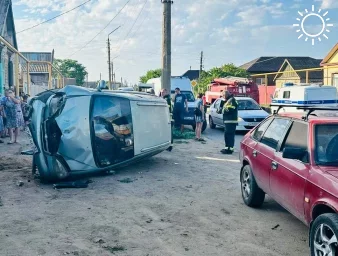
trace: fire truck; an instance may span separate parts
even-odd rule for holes
[[[208,85],[208,89],[205,94],[206,98],[206,102],[211,105],[214,101],[222,96],[222,92],[226,90],[232,93],[236,97],[250,97],[259,103],[259,90],[257,84],[251,80],[246,78],[227,76],[229,77],[214,79],[211,84]]]

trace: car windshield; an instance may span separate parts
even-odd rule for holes
[[[261,108],[255,101],[251,100],[237,100],[238,102],[238,110],[260,110]]]
[[[338,166],[338,124],[326,124],[324,125],[316,125],[315,132],[315,137],[316,141],[315,152],[316,161],[318,165],[334,166]]]
[[[189,103],[190,102],[195,102],[195,98],[192,92],[190,91],[181,91],[181,93],[185,95]],[[174,99],[175,95],[174,91],[172,91],[171,98]]]

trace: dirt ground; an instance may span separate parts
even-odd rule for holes
[[[30,158],[16,155],[21,148],[15,145],[9,150],[3,150],[8,145],[0,145],[0,197],[0,256],[30,256],[45,255],[49,256],[72,255],[84,256],[99,255],[163,256],[186,255],[220,255],[262,256],[267,255],[308,255],[307,227],[273,201],[268,198],[261,209],[250,209],[243,204],[240,192],[238,155],[230,156],[220,155],[219,150],[222,144],[208,139],[207,144],[191,141],[178,141],[172,153],[166,152],[132,166],[119,170],[113,175],[90,177],[93,182],[85,189],[66,189],[54,190],[52,185],[44,185],[30,176]],[[23,185],[18,187],[18,181],[23,181]]]

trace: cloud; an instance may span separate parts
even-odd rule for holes
[[[315,0],[323,3],[321,3],[321,8],[324,9],[329,9],[338,8],[338,1],[336,0]]]
[[[190,67],[199,69],[199,55],[201,51],[205,51],[206,68],[230,62],[240,62],[248,53],[259,54],[255,49],[264,50],[265,44],[269,44],[278,33],[277,29],[281,30],[284,35],[289,35],[286,29],[271,24],[293,19],[287,16],[282,0],[176,0],[172,6],[172,65],[173,75],[181,75]],[[86,66],[89,73],[89,80],[97,80],[101,72],[104,79],[108,79],[107,50],[107,34],[118,26],[123,25],[120,29],[110,36],[112,57],[120,56],[114,60],[114,67],[117,77],[122,77],[136,83],[139,77],[149,69],[161,67],[162,23],[163,7],[159,0],[148,0],[147,4],[139,19],[131,31],[132,24],[140,11],[145,0],[132,0],[117,18],[109,25],[107,29],[86,47],[71,57],[77,60]],[[83,7],[67,14],[51,22],[17,35],[20,51],[51,51],[55,49],[56,58],[66,58],[80,49],[108,23],[126,2],[126,0],[101,0],[89,2]],[[86,0],[20,0],[15,2],[14,9],[16,30],[19,31],[32,26],[50,17],[71,9]],[[278,46],[278,42],[274,41],[274,45]],[[294,39],[294,31],[291,31]]]

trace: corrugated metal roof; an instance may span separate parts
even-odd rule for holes
[[[30,63],[30,68],[29,72],[32,73],[49,73],[48,66],[48,64],[42,63]],[[27,64],[22,64],[22,70],[23,72],[27,72]]]
[[[199,75],[200,71],[198,70],[189,70],[182,75],[184,77],[188,77],[191,81],[194,80],[198,79],[199,77]]]

